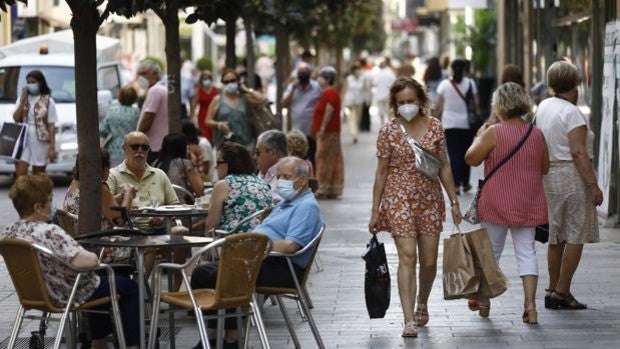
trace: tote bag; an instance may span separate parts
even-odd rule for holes
[[[23,149],[27,125],[19,123],[4,122],[0,131],[0,159],[18,160],[21,156]]]

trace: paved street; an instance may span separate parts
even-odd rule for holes
[[[380,234],[380,240],[386,243],[392,278],[392,302],[386,318],[370,320],[365,309],[363,283],[364,265],[360,256],[369,237],[366,229],[370,212],[371,194],[375,163],[374,146],[376,133],[362,134],[359,144],[353,145],[348,134],[343,137],[346,167],[346,187],[343,199],[321,202],[322,211],[327,221],[327,232],[320,249],[324,270],[320,272],[312,271],[309,282],[309,290],[315,305],[313,313],[327,348],[526,348],[612,348],[620,343],[620,259],[619,230],[603,229],[602,243],[589,245],[585,249],[582,264],[575,277],[573,292],[578,299],[588,304],[591,309],[583,311],[550,311],[543,308],[543,291],[547,283],[546,260],[546,245],[537,244],[540,274],[539,289],[537,295],[540,325],[525,325],[521,322],[522,304],[522,287],[516,271],[514,252],[509,237],[501,264],[502,268],[510,280],[510,288],[506,293],[493,301],[490,319],[483,319],[468,310],[464,300],[443,301],[440,267],[429,304],[430,321],[426,327],[421,329],[419,338],[404,339],[399,336],[402,330],[402,316],[396,285],[396,252],[391,238],[386,234]],[[17,306],[17,299],[4,266],[0,261],[0,343],[8,336]],[[278,308],[267,303],[264,308],[266,328],[273,348],[293,348]],[[199,338],[193,320],[184,314],[178,314],[179,332],[177,336],[177,348],[187,348],[193,346]],[[288,307],[304,349],[317,347],[306,322],[301,322],[295,303],[287,302]],[[16,217],[6,195],[6,184],[0,192],[2,225]],[[60,204],[64,187],[55,189],[55,203]],[[462,207],[466,208],[473,194],[461,196]],[[260,348],[255,331],[252,331],[252,348]],[[454,227],[447,221],[442,235],[447,236]],[[37,323],[28,322],[28,329],[36,327]],[[480,169],[476,169],[474,178],[480,176]],[[23,330],[21,336],[28,336],[29,330]],[[439,267],[443,257],[440,248]]]

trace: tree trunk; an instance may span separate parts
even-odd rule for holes
[[[288,72],[289,52],[288,33],[284,27],[280,24],[276,24],[275,30],[276,40],[276,102],[277,114],[281,121],[283,121],[282,106],[282,101],[284,89],[284,84],[289,74]],[[291,126],[290,112],[287,117],[286,122],[282,122],[283,130],[288,130]]]
[[[253,24],[253,20],[248,15],[244,20],[245,29],[246,37],[246,55],[247,81],[248,87],[253,88],[256,86],[255,75],[255,56],[253,34],[254,29]]]
[[[101,169],[99,137],[99,126],[97,102],[97,78],[96,35],[98,27],[99,15],[95,3],[75,0],[66,0],[72,11],[71,27],[74,37],[74,44],[76,107],[78,140],[80,184],[79,188],[81,197],[78,224],[78,231],[81,233],[97,231],[101,229]]]
[[[181,133],[181,123],[180,116],[181,108],[180,68],[180,46],[179,31],[178,4],[176,0],[166,0],[165,18],[163,21],[165,28],[165,36],[166,44],[165,48],[168,71],[167,69],[168,77],[167,81],[168,87],[168,119],[169,133]]]
[[[236,30],[236,19],[234,16],[227,19],[225,23],[226,39],[226,46],[225,51],[226,55],[225,60],[225,64],[226,68],[230,68],[234,69],[236,66],[236,48],[235,44]]]

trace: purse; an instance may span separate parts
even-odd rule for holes
[[[437,178],[441,164],[439,159],[423,147],[407,132],[402,123],[400,125],[401,130],[405,135],[415,154],[415,164],[416,170],[431,179]]]
[[[484,180],[479,180],[477,189],[475,197],[470,204],[468,209],[463,217],[464,220],[472,224],[479,224],[480,222],[477,213],[477,208],[478,202],[483,186],[507,161],[517,153],[517,152],[523,145],[531,133],[534,126],[531,123],[526,133],[514,149],[491,170]]]
[[[26,124],[19,123],[5,122],[0,131],[0,158],[10,160],[19,160],[24,147],[24,143],[26,135]]]
[[[544,225],[539,225],[535,227],[535,241],[538,241],[542,243],[546,243],[548,242],[549,232],[549,225],[547,224],[542,224]]]
[[[253,137],[256,138],[262,133],[268,130],[281,128],[280,120],[274,115],[269,106],[270,102],[266,98],[259,101],[255,101],[250,98],[246,98],[248,110],[247,121]]]

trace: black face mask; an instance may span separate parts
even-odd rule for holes
[[[305,84],[307,84],[310,80],[310,76],[309,74],[305,74],[301,73],[302,74],[297,74],[297,77],[300,83]]]

